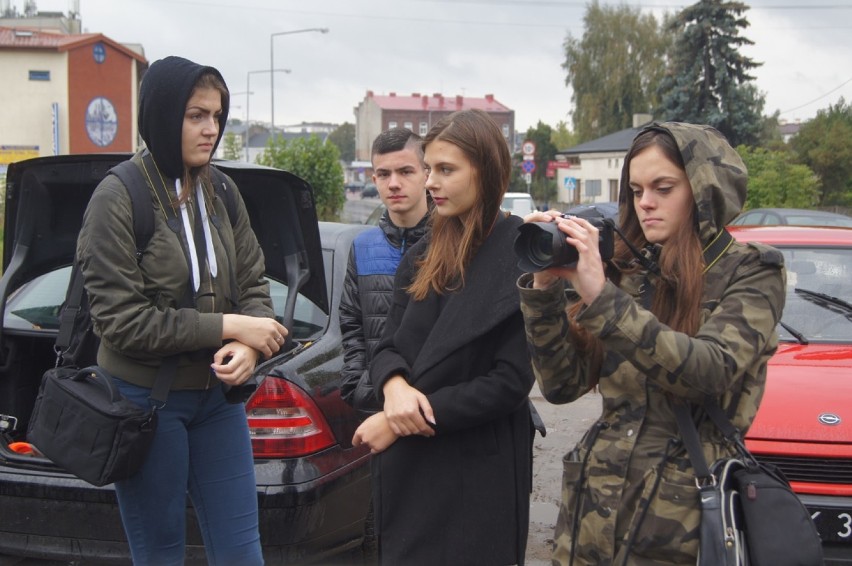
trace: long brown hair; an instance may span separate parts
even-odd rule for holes
[[[660,272],[650,310],[664,324],[675,330],[694,336],[700,326],[701,302],[704,284],[704,260],[697,222],[697,210],[694,204],[687,212],[686,221],[680,224],[680,228],[661,246],[657,262]],[[635,248],[640,250],[650,245],[645,237],[636,213],[632,191],[629,185],[629,166],[632,158],[651,146],[657,146],[667,158],[681,169],[685,170],[683,159],[675,140],[669,133],[661,129],[648,129],[636,137],[624,160],[620,184],[619,200],[620,228],[623,235]],[[578,302],[569,309],[572,333],[581,354],[592,356],[592,375],[597,376],[602,360],[602,344],[572,320],[583,306]],[[607,271],[609,278],[617,283],[623,274],[634,272],[639,269],[632,251],[620,238],[616,238],[613,261]]]
[[[184,203],[188,201],[195,190],[195,182],[199,177],[210,182],[209,161],[205,165],[191,168],[184,165],[183,174],[181,181],[181,192],[178,199],[178,203]],[[226,85],[215,73],[205,72],[199,77],[192,90],[188,100],[199,90],[209,88],[213,89],[219,92],[221,97],[221,106],[223,110],[228,109],[230,96]],[[224,130],[224,124],[220,122],[220,128]],[[218,139],[222,138],[221,131]]]
[[[479,247],[483,243],[494,224],[500,211],[500,204],[507,189],[511,173],[511,159],[506,141],[494,120],[484,111],[475,109],[456,112],[438,122],[425,137],[422,148],[426,151],[430,143],[440,140],[457,146],[469,160],[474,171],[474,188],[477,197],[471,210],[461,216],[445,217],[433,213],[429,247],[426,256],[419,263],[416,275],[408,290],[415,300],[423,300],[431,290],[439,294],[456,290],[464,286],[464,271]]]

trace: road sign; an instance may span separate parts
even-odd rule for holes
[[[563,180],[563,184],[564,188],[570,191],[573,191],[576,187],[576,178],[572,177],[565,177]]]
[[[530,174],[535,170],[536,166],[535,161],[530,160],[526,160],[522,162],[521,166],[525,173]]]
[[[526,173],[524,177],[525,181],[525,182],[527,185],[531,184],[532,180],[532,177],[530,173]]]
[[[563,161],[554,161],[552,160],[547,162],[546,171],[546,177],[551,178],[555,176],[555,170],[563,168],[570,168],[570,163]]]
[[[525,155],[534,155],[536,148],[535,143],[530,140],[525,140],[522,145],[522,153]]]

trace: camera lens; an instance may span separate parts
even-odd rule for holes
[[[574,249],[563,242],[563,237],[554,223],[542,222],[531,222],[520,226],[518,235],[515,241],[514,250],[519,260],[519,267],[526,272],[536,272],[559,264],[566,252]]]
[[[566,237],[553,222],[530,222],[518,226],[518,232],[514,244],[514,250],[518,260],[518,266],[524,271],[529,273],[541,271],[556,266],[568,266],[578,261],[579,257],[577,250],[565,241]],[[591,219],[588,221],[599,229],[599,249],[602,260],[607,261],[613,257],[614,249],[614,230],[612,221],[606,220]]]
[[[528,248],[527,251],[529,258],[535,263],[541,265],[546,265],[553,261],[553,238],[551,234],[542,230],[532,236],[527,243]]]

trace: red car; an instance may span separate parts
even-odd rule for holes
[[[775,247],[784,253],[787,272],[787,299],[778,332],[780,341],[778,350],[769,363],[765,394],[755,420],[746,437],[746,445],[760,460],[778,465],[810,511],[823,541],[826,564],[852,564],[852,229],[790,226],[764,226],[758,227],[728,226],[730,233],[740,242],[761,242]]]

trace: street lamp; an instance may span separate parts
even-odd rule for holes
[[[270,36],[270,67],[271,89],[271,127],[272,135],[274,136],[275,121],[274,118],[274,77],[272,74],[274,67],[274,58],[273,39],[277,36],[300,33],[317,32],[324,34],[328,33],[329,29],[327,28],[308,28],[303,29],[272,33]]]
[[[249,145],[250,123],[249,117],[250,101],[250,96],[252,93],[250,90],[250,78],[251,74],[262,73],[269,73],[271,80],[275,77],[267,68],[262,70],[256,70],[247,72],[247,88],[246,92],[248,93],[246,99],[246,129],[245,150],[246,162],[249,162]],[[288,74],[292,71],[289,69],[273,69],[272,72],[283,72]]]
[[[246,112],[248,111],[248,106],[249,96],[254,93],[247,91],[234,92],[230,92],[230,97],[232,98],[235,96],[246,95]],[[247,147],[248,141],[248,114],[246,113],[246,119],[244,126],[243,145]],[[232,109],[237,108],[241,108],[241,106],[231,105],[230,108]]]

